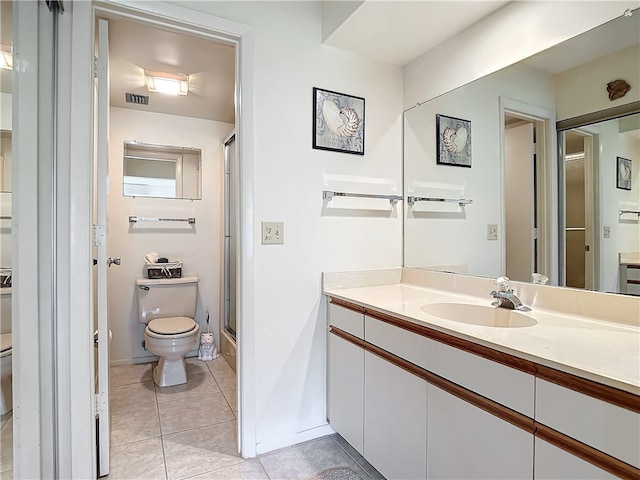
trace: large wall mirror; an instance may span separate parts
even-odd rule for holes
[[[620,255],[640,252],[640,215],[631,213],[619,215],[619,211],[640,211],[640,29],[640,11],[631,15],[621,17],[523,61],[408,109],[404,114],[404,191],[407,200],[404,228],[404,265],[494,277],[505,275],[514,280],[530,282],[536,273],[549,277],[549,284],[614,292],[626,292],[620,281]],[[624,96],[609,97],[606,84],[620,78],[632,86]],[[616,176],[620,174],[618,158],[626,159],[631,173],[622,189]],[[470,150],[470,158],[462,154]]]
[[[201,150],[193,148],[148,144],[136,142],[125,142],[124,146],[123,171],[123,192],[124,196],[145,197],[195,199],[201,199]]]

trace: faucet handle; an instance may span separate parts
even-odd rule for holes
[[[495,283],[498,289],[498,291],[503,292],[507,292],[509,288],[509,278],[505,276],[500,276],[502,277],[498,277],[495,281]]]

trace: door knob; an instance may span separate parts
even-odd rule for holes
[[[112,264],[119,265],[121,264],[121,257],[117,257],[113,258],[109,257],[107,260],[108,267],[110,267]]]

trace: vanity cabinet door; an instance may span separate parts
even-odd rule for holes
[[[337,336],[329,333],[329,401],[328,410],[329,422],[334,429],[352,446],[361,454],[363,454],[363,422],[364,390],[364,349]]]
[[[536,438],[535,443],[535,479],[546,480],[566,479],[585,480],[604,480],[617,478],[609,473],[543,440]]]
[[[426,479],[427,385],[426,381],[367,351],[365,358],[364,457],[383,475],[389,479]]]
[[[494,479],[531,479],[533,475],[534,435],[501,419],[430,384],[428,388],[428,424],[427,479],[438,479],[487,478]]]

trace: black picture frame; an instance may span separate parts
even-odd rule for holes
[[[471,121],[439,114],[436,114],[436,158],[437,164],[461,167],[471,168],[472,164]]]
[[[632,164],[631,160],[621,157],[617,157],[616,168],[616,187],[619,189],[626,190],[630,191],[632,184]]]
[[[354,96],[315,87],[313,87],[313,136],[312,147],[315,149],[359,155],[364,155],[365,137],[365,98]]]

